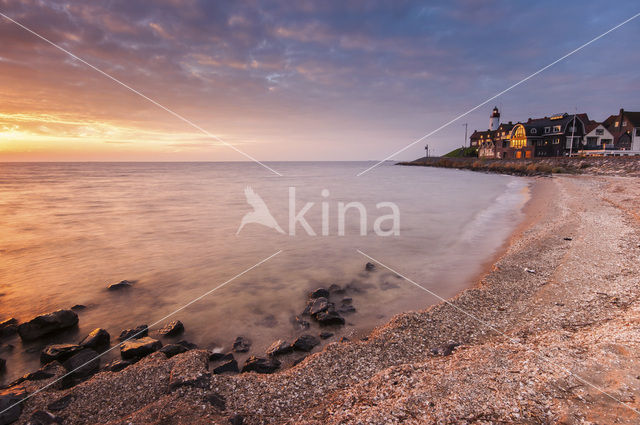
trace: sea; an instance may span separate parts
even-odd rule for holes
[[[237,335],[251,340],[251,351],[236,356],[241,363],[249,355],[263,356],[267,347],[277,339],[292,341],[301,334],[333,333],[315,351],[344,337],[351,340],[363,337],[398,313],[426,308],[471,286],[524,217],[522,209],[529,198],[530,181],[526,178],[458,170],[383,164],[358,177],[372,162],[274,162],[267,164],[283,176],[279,176],[251,162],[202,163],[0,163],[0,321],[13,317],[22,323],[39,314],[80,305],[78,327],[34,342],[22,342],[17,335],[0,341],[0,357],[7,361],[0,378],[3,384],[40,367],[40,351],[49,343],[77,343],[94,328],[106,328],[115,346],[120,331],[143,324],[152,325],[150,336],[158,338],[156,329],[173,320],[181,320],[186,332],[175,339],[160,338],[165,344],[184,339],[210,351],[229,351]],[[294,319],[304,310],[310,290],[331,285],[347,288],[334,302],[350,297],[356,312],[344,313],[345,325],[321,329],[311,318],[309,329],[301,329]],[[134,282],[129,289],[108,292],[107,285],[125,280]],[[102,357],[103,364],[120,356],[117,346]],[[375,263],[375,270],[364,270],[367,262]],[[246,224],[238,231],[246,214]]]

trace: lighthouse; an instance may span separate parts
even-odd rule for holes
[[[498,129],[500,122],[500,115],[499,111],[497,107],[494,107],[492,112],[490,116],[490,123],[489,130],[494,131]]]

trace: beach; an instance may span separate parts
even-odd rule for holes
[[[638,178],[583,176],[538,177],[525,210],[526,218],[489,269],[474,286],[426,310],[400,314],[362,340],[331,343],[292,368],[271,375],[251,373],[230,376],[210,374],[207,351],[195,349],[168,359],[161,353],[151,354],[120,372],[102,372],[71,389],[55,390],[55,385],[28,398],[18,423],[27,423],[34,412],[46,411],[53,401],[66,400],[64,407],[53,414],[68,423],[249,423],[333,424],[347,423],[636,423],[640,385],[637,372],[638,361],[640,310],[636,302],[639,296],[640,236],[637,212],[640,192]],[[56,378],[20,383],[25,393],[34,392]]]

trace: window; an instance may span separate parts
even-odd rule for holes
[[[640,137],[640,128],[636,128],[635,131],[635,135],[638,137]]]
[[[554,138],[553,140],[553,144],[558,144],[560,143],[560,139],[558,138]]]
[[[531,128],[530,133],[533,134],[537,134],[537,129],[535,128]]]
[[[560,125],[556,125],[555,127],[554,125],[553,131],[555,132],[559,132],[561,131],[561,127]]]
[[[550,131],[550,127],[545,127],[544,130],[545,133],[549,133]]]
[[[627,122],[625,121],[624,120],[622,124],[623,128],[625,126],[627,126]]]
[[[532,158],[531,157],[531,151],[526,151],[525,153],[525,157],[528,159]]]
[[[615,127],[619,127],[619,121],[616,121],[614,125]]]
[[[595,134],[599,136],[604,135],[604,129],[596,129],[595,132]]]

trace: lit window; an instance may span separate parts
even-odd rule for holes
[[[560,132],[561,130],[561,126],[559,125],[555,126],[554,125],[553,131],[556,132]]]
[[[619,121],[616,121],[614,126],[617,127],[619,127]]]

